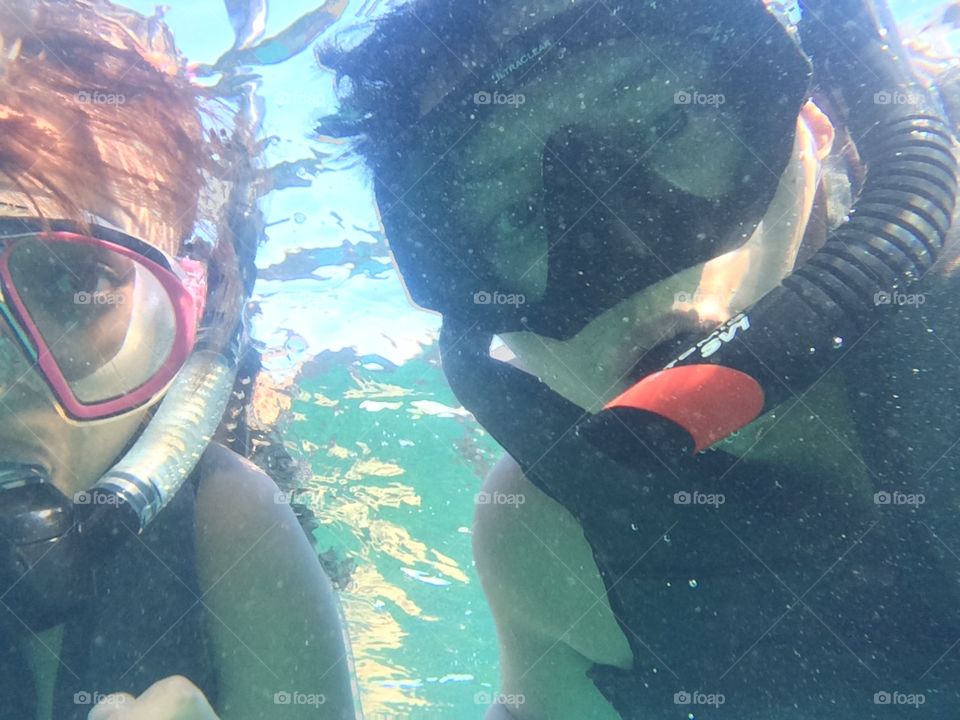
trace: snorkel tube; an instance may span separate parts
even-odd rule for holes
[[[219,425],[228,405],[238,369],[244,332],[244,318],[224,317],[218,308],[208,306],[202,324],[207,329],[201,332],[196,348],[168,392],[150,423],[131,449],[91,489],[94,511],[81,523],[81,532],[99,538],[118,522],[140,534],[182,487],[198,463]],[[247,83],[240,88],[234,143],[245,149],[244,159],[236,163],[230,180],[233,184],[227,202],[226,230],[237,249],[238,275],[245,299],[252,291],[256,273],[254,259],[262,232],[262,216],[256,211],[258,178],[253,160],[258,154],[256,139],[262,120],[257,97],[257,83]],[[222,326],[224,322],[233,324],[232,331],[224,335]]]
[[[226,352],[208,349],[196,349],[171,386],[148,427],[121,460],[90,489],[69,497],[54,486],[44,467],[0,462],[0,491],[4,495],[0,517],[0,602],[35,633],[61,622],[66,611],[95,593],[94,558],[116,544],[124,531],[139,535],[181,488],[197,464],[219,424],[231,392],[236,371],[236,353],[232,348]]]
[[[862,191],[847,221],[831,233],[822,249],[746,312],[739,313],[659,371],[644,378],[578,427],[580,432],[610,456],[627,463],[636,455],[637,438],[654,440],[655,452],[670,455],[702,451],[813,384],[888,311],[889,299],[923,277],[941,255],[953,218],[957,195],[957,160],[951,127],[928,93],[912,78],[889,13],[879,2],[872,12],[864,0],[807,2],[808,16],[800,23],[800,38],[815,64],[817,77],[840,89],[840,101],[848,108],[848,121],[868,171]],[[844,44],[826,28],[842,28]]]
[[[179,491],[199,461],[219,425],[229,399],[236,373],[238,353],[234,347],[226,351],[199,349],[193,353],[174,382],[150,423],[129,451],[88,491],[93,511],[82,526],[81,532],[96,526],[119,511],[124,518],[112,518],[113,523],[119,520],[128,528],[140,534]]]

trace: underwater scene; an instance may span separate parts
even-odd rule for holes
[[[0,0],[0,720],[396,720],[850,720],[960,717],[960,458],[960,238],[956,230],[960,117],[960,2],[912,0],[166,0]]]

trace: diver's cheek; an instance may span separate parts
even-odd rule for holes
[[[71,466],[54,480],[63,480],[57,483],[62,491],[72,493],[87,489],[112,467],[118,460],[141,426],[148,410],[143,409],[118,417],[81,424],[63,420],[60,432],[64,434],[66,452],[70,459]]]
[[[706,263],[693,301],[676,309],[696,311],[701,319],[720,323],[750,305],[777,286],[792,270],[806,231],[820,179],[822,160],[830,153],[834,135],[829,119],[810,101],[798,117],[796,137],[792,155],[785,171],[780,179],[777,191],[756,231],[744,246]]]
[[[28,364],[17,346],[8,338],[0,334],[0,459],[14,459],[19,462],[35,462],[48,468],[54,485],[68,496],[88,488],[113,465],[139,428],[148,410],[143,409],[118,417],[83,423],[68,420],[58,411],[54,397],[38,373]]]

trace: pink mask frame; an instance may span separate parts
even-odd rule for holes
[[[0,310],[1,322],[9,326],[34,363],[59,404],[69,417],[83,421],[101,419],[126,413],[148,404],[165,390],[180,370],[193,350],[205,297],[206,282],[198,280],[197,262],[184,260],[185,280],[181,279],[173,270],[180,263],[141,241],[111,231],[112,238],[124,242],[129,239],[129,245],[72,232],[55,231],[51,232],[23,232],[5,237],[0,234]],[[78,399],[19,294],[10,270],[10,254],[20,243],[37,241],[99,247],[129,259],[149,271],[167,294],[174,312],[175,330],[169,353],[152,376],[123,396],[96,402],[83,402]]]

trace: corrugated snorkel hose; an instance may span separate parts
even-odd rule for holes
[[[921,278],[934,265],[944,246],[956,203],[957,169],[953,139],[945,121],[936,115],[920,112],[882,122],[860,146],[869,169],[863,189],[848,221],[831,233],[822,249],[748,312],[751,328],[744,336],[745,343],[731,342],[707,361],[744,371],[762,382],[765,408],[769,409],[788,397],[790,387],[797,391],[819,378],[833,362],[832,352],[848,347],[882,317],[887,308],[883,300]],[[705,361],[696,352],[684,364]]]
[[[849,221],[836,230],[817,254],[783,284],[807,295],[818,289],[843,312],[860,320],[861,327],[872,315],[871,311],[877,304],[873,294],[893,289],[922,277],[932,266],[944,245],[955,203],[957,166],[953,154],[950,131],[943,119],[928,115],[913,115],[882,126],[866,141],[863,152],[870,162],[870,168],[862,194]],[[830,312],[830,303],[814,300],[826,314]]]
[[[178,491],[196,466],[219,425],[232,389],[236,372],[236,363],[221,352],[210,350],[198,350],[192,354],[171,387],[148,426],[122,460],[97,482],[93,489],[96,507],[112,508],[119,501],[136,515],[123,518],[127,527],[138,531],[146,527]]]
[[[956,143],[949,125],[929,94],[914,81],[893,30],[886,32],[887,46],[877,37],[877,19],[864,3],[830,1],[819,15],[808,18],[804,47],[812,53],[820,78],[828,76],[840,86],[850,126],[867,169],[865,183],[847,221],[831,233],[822,249],[747,312],[751,328],[743,336],[745,342],[731,341],[706,361],[742,370],[761,382],[766,410],[789,397],[788,385],[800,390],[819,378],[835,360],[834,351],[847,348],[890,310],[882,297],[901,291],[924,276],[940,256],[951,226],[958,194]],[[836,37],[824,28],[842,31],[857,54],[837,46]],[[695,353],[677,365],[705,362],[702,353]],[[881,25],[892,22],[884,13],[878,13]]]
[[[889,14],[880,2],[874,7],[861,0],[809,0],[800,33],[804,48],[812,57],[820,87],[835,91],[835,106],[846,109],[846,119],[867,168],[865,183],[847,221],[830,234],[823,248],[747,311],[740,313],[675,359],[664,370],[645,377],[580,426],[580,431],[608,454],[626,462],[637,456],[635,438],[663,438],[653,444],[661,457],[705,449],[818,381],[837,361],[840,354],[865,335],[894,305],[889,299],[927,274],[943,251],[956,206],[958,168],[955,138],[932,97],[913,77]]]

